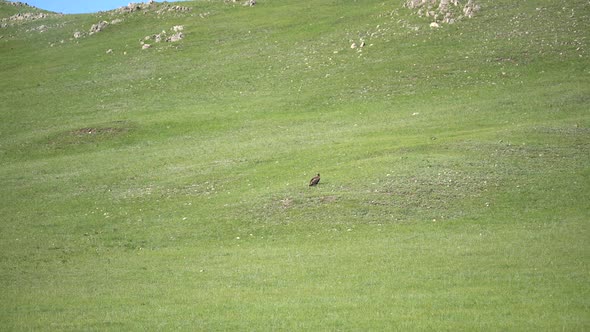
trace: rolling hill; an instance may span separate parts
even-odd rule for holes
[[[0,328],[8,330],[588,330],[590,298],[590,62],[589,58],[590,4],[585,0],[491,1],[261,0],[251,7],[237,1],[202,1],[143,3],[95,14],[63,15],[0,0]],[[323,176],[318,187],[308,187],[309,180],[319,172]]]

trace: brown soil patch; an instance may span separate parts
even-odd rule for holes
[[[72,131],[71,134],[76,135],[90,135],[111,134],[121,133],[127,130],[123,128],[106,127],[104,128],[86,127],[88,128],[82,128]]]

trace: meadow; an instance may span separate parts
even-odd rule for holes
[[[477,1],[481,8],[475,16],[436,28],[401,1],[365,0],[259,1],[253,8],[227,1],[200,1],[155,5],[157,9],[180,4],[191,11],[106,12],[78,15],[54,15],[38,20],[8,21],[14,13],[37,11],[0,2],[0,116],[0,330],[311,330],[584,331],[590,329],[590,62],[589,57],[590,5],[587,0]],[[144,38],[183,25],[182,41],[156,43]],[[91,36],[88,31],[94,23],[122,19]],[[320,172],[320,185],[308,187],[309,179]]]

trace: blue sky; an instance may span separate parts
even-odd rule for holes
[[[79,13],[90,13],[114,9],[127,5],[131,2],[142,2],[142,0],[20,0],[20,1],[39,8],[56,12],[68,14]],[[149,0],[143,0],[143,2],[147,2]]]

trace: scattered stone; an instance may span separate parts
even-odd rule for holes
[[[248,0],[244,2],[243,6],[252,6],[256,5],[256,0]]]
[[[43,33],[41,32],[46,32],[49,28],[49,27],[45,25],[41,25],[39,26],[34,28],[28,29],[27,28],[26,32],[30,32],[37,31]]]
[[[436,22],[432,22],[430,25],[431,28],[440,28],[440,25]]]
[[[108,49],[106,52],[106,54],[112,54],[113,52],[113,50],[112,49]]]
[[[83,33],[78,31],[77,30],[74,34],[74,38],[77,39],[81,38],[82,36],[83,38]]]
[[[175,32],[179,32],[184,30],[184,26],[180,25],[176,25],[178,26],[175,26],[171,29]]]
[[[353,42],[350,47],[352,49],[356,49],[357,48],[357,44]]]
[[[151,45],[149,44],[143,44],[142,49],[143,50],[145,50],[151,48]]]

